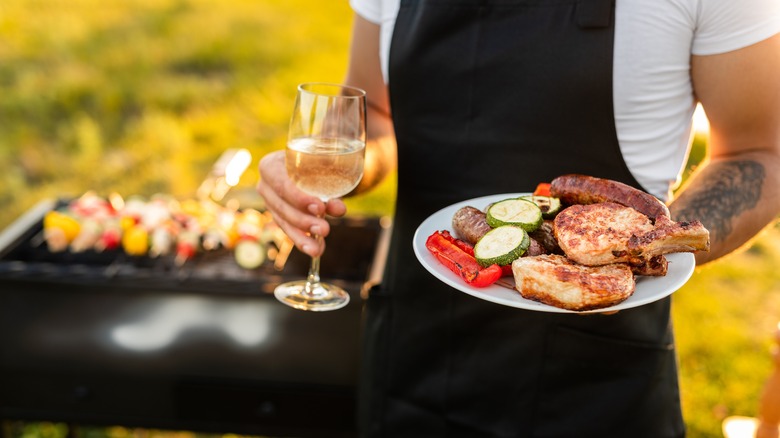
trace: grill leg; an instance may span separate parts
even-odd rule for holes
[[[79,434],[79,430],[78,424],[74,423],[67,423],[67,431],[65,437],[66,438],[78,438]]]

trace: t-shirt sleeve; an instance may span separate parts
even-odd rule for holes
[[[768,38],[780,31],[780,0],[698,0],[698,22],[691,51],[695,55],[709,55],[727,52],[745,47]]]
[[[381,0],[349,0],[351,8],[359,15],[366,20],[375,24],[380,24],[381,18]]]

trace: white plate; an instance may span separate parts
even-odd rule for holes
[[[675,253],[666,256],[669,263],[667,275],[662,277],[637,276],[635,293],[623,302],[610,307],[584,312],[576,312],[551,306],[523,298],[516,290],[495,284],[484,288],[471,287],[458,276],[441,264],[425,247],[426,239],[436,231],[448,230],[452,231],[451,221],[454,213],[464,206],[471,206],[483,210],[489,204],[503,199],[529,195],[529,193],[508,193],[475,198],[457,203],[436,212],[420,224],[415,233],[413,240],[414,251],[421,264],[433,275],[450,286],[475,297],[488,301],[508,306],[537,311],[563,313],[582,313],[616,311],[636,307],[656,301],[670,295],[684,285],[691,276],[695,267],[695,259],[692,253]],[[501,280],[513,284],[512,277],[506,277]]]

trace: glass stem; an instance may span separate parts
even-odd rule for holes
[[[306,294],[311,295],[317,295],[320,288],[320,277],[319,273],[320,267],[320,256],[312,257],[310,267],[307,278],[305,289]],[[322,237],[317,235],[315,237],[318,242],[321,242]]]

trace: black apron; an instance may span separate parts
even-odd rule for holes
[[[389,74],[390,97],[398,144],[398,195],[389,259],[382,288],[372,291],[367,308],[365,354],[360,399],[360,424],[362,436],[393,437],[676,437],[684,434],[680,405],[668,299],[612,315],[578,315],[527,311],[483,301],[449,288],[424,270],[413,255],[412,239],[415,229],[429,214],[458,201],[498,193],[532,191],[538,183],[571,171],[614,179],[639,187],[622,158],[616,136],[612,102],[612,65],[614,30],[614,2],[610,0],[402,0],[392,41]]]

